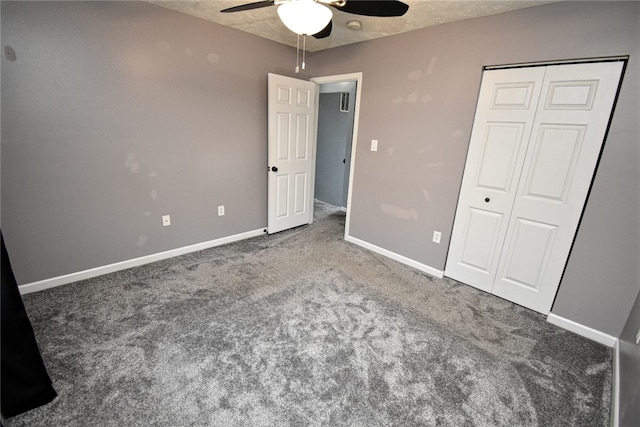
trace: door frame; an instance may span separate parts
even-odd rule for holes
[[[348,188],[346,212],[345,230],[344,237],[346,238],[349,234],[350,223],[351,203],[353,187],[353,180],[355,164],[358,133],[363,74],[362,72],[335,75],[316,77],[311,78],[310,81],[319,85],[332,83],[351,82],[356,82],[356,90],[353,129],[351,145],[351,156],[349,169]],[[315,192],[315,184],[317,143],[318,115],[320,90],[316,90],[316,100],[315,98],[316,107],[315,122],[316,136],[313,147],[313,152],[314,160],[312,164],[312,180],[311,187]],[[313,209],[313,203],[314,199],[312,196],[311,200],[312,206],[309,208]]]

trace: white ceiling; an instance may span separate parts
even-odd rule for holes
[[[319,40],[307,36],[306,45],[307,50],[312,52],[401,33],[439,24],[484,16],[493,15],[554,2],[558,0],[437,0],[402,0],[410,6],[408,11],[404,16],[387,18],[361,16],[345,13],[333,8],[333,30],[329,37]],[[253,2],[258,0],[188,0],[170,1],[148,0],[147,2],[243,31],[284,44],[295,47],[297,40],[296,35],[288,30],[280,21],[277,14],[277,6],[232,13],[219,13],[220,10],[230,7]],[[347,22],[354,19],[362,22],[362,29],[358,31],[347,29]]]

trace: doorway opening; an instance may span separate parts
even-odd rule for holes
[[[348,235],[352,179],[354,169],[362,77],[362,73],[349,74],[314,78],[310,80],[318,85],[316,102],[317,108],[317,121],[316,128],[317,132],[315,156],[314,189],[314,217],[320,216],[326,212],[341,210],[346,212],[345,231],[345,236]]]

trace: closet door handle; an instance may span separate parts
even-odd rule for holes
[[[489,199],[488,197],[483,200],[487,203],[491,202],[490,201],[490,197]]]

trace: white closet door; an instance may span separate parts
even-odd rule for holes
[[[544,77],[544,67],[485,71],[483,77],[455,220],[445,273],[449,277],[489,292],[492,288],[496,275],[500,254],[506,233],[519,179]]]
[[[623,66],[621,62],[600,63],[548,66],[528,148],[510,220],[493,290],[494,294],[545,314],[550,311],[580,219],[604,139]]]
[[[623,68],[623,62],[602,62],[490,71],[484,73],[445,272],[447,276],[476,287],[545,314],[549,313],[563,273],[593,177],[617,92]]]

